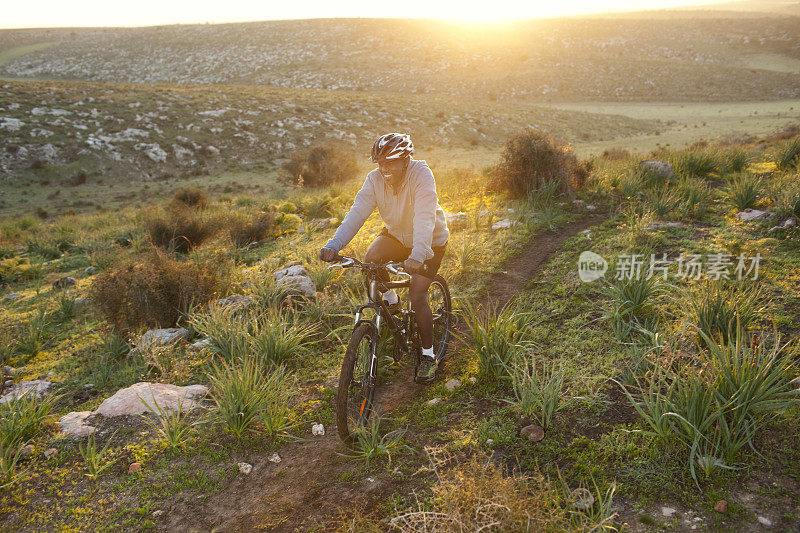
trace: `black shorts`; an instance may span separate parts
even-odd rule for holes
[[[445,244],[441,246],[431,248],[434,254],[433,258],[426,260],[423,264],[423,268],[424,272],[419,273],[431,279],[438,273],[447,245],[447,241]],[[391,234],[385,226],[379,233],[378,236],[385,236],[390,238],[397,242],[404,250],[404,257],[395,259],[398,261],[405,261],[410,255],[413,249],[403,245],[401,241]]]

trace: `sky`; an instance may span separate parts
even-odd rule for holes
[[[0,11],[0,28],[119,26],[144,26],[168,24],[217,23],[262,20],[343,17],[435,18],[450,19],[465,19],[477,23],[484,21],[598,13],[602,12],[665,8],[714,3],[716,0],[609,0],[602,2],[595,0],[526,1],[512,0],[442,0],[404,0],[400,1],[326,0],[285,1],[277,0],[250,1],[238,0],[140,0],[133,2],[117,2],[110,0],[34,0],[9,2]]]

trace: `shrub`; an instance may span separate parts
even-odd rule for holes
[[[680,175],[689,178],[703,178],[708,176],[713,173],[718,171],[720,166],[715,155],[708,152],[697,150],[691,150],[684,152],[680,152],[673,155],[671,162],[674,170]]]
[[[492,172],[493,178],[490,187],[501,190],[506,190],[512,197],[525,197],[532,191],[552,182],[558,183],[559,192],[568,192],[575,186],[581,186],[589,175],[587,169],[580,164],[569,147],[551,138],[544,133],[533,130],[528,130],[508,139],[506,143],[499,163]]]
[[[175,192],[171,203],[177,207],[178,206],[192,207],[200,209],[207,207],[209,199],[206,193],[201,188],[195,188],[190,187],[179,189]]]
[[[626,149],[616,147],[604,150],[601,156],[602,159],[613,161],[627,159],[631,157],[630,152]]]
[[[191,209],[173,204],[173,208],[159,212],[155,210],[149,210],[144,212],[143,220],[144,230],[153,244],[169,252],[185,253],[191,249],[200,245],[212,236],[216,231],[216,224]]]
[[[206,303],[226,289],[230,278],[229,266],[225,258],[219,255],[199,263],[192,261],[178,261],[154,247],[147,258],[141,263],[132,263],[112,272],[102,272],[95,277],[90,288],[90,297],[108,321],[119,331],[130,331],[145,326],[169,327],[177,323],[178,319],[189,310],[192,305]]]
[[[226,223],[231,241],[236,248],[241,248],[255,242],[261,241],[275,233],[277,225],[277,215],[273,210],[259,213],[253,217],[240,213],[233,214],[227,219]]]
[[[760,301],[764,298],[758,286],[753,286],[743,289],[736,286],[727,286],[717,285],[713,287],[707,287],[701,292],[696,295],[689,297],[689,301],[684,310],[686,321],[698,329],[698,342],[702,345],[706,337],[713,339],[721,344],[726,344],[741,334],[742,336],[755,325],[766,308]]]
[[[355,176],[359,170],[355,156],[348,152],[330,145],[317,145],[293,153],[288,161],[284,163],[282,167],[288,178],[302,186],[320,187],[347,180]]]

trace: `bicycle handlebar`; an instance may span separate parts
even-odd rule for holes
[[[402,262],[389,262],[384,264],[372,263],[365,263],[355,258],[336,254],[335,259],[343,262],[340,263],[332,264],[327,267],[328,269],[338,267],[344,268],[355,267],[361,268],[368,267],[384,267],[392,273],[399,276],[403,276],[411,279],[412,275],[404,270],[398,270],[404,268]]]

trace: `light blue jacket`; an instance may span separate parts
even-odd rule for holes
[[[433,257],[432,247],[443,246],[448,239],[449,233],[443,209],[438,203],[435,179],[431,170],[425,161],[412,159],[407,168],[405,177],[396,191],[384,180],[378,169],[371,171],[356,196],[353,204],[333,237],[325,246],[338,252],[349,243],[377,207],[387,229],[390,234],[395,237],[405,246],[412,249],[409,258],[423,262]]]

